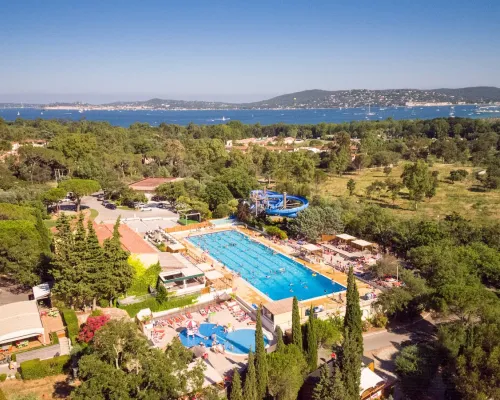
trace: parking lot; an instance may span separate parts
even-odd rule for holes
[[[147,203],[152,206],[150,211],[131,210],[118,208],[114,210],[109,209],[103,206],[101,202],[94,196],[87,196],[82,199],[82,205],[98,211],[98,215],[95,220],[98,223],[114,223],[119,215],[122,220],[129,220],[133,219],[140,220],[153,220],[162,221],[161,223],[157,222],[153,225],[155,230],[158,226],[165,227],[174,226],[179,217],[178,214],[169,210],[158,208],[155,202]],[[136,228],[141,228],[138,232],[144,232],[150,229],[142,230],[149,224],[139,224]]]

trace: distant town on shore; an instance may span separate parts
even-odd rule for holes
[[[388,107],[439,106],[469,104],[500,104],[500,88],[492,87],[467,87],[455,89],[433,89],[429,90],[409,89],[368,90],[364,89],[330,91],[320,90],[309,90],[282,95],[266,100],[249,103],[234,103],[203,101],[170,100],[155,98],[144,101],[121,101],[103,104],[92,104],[81,102],[61,102],[42,104],[2,103],[0,107],[7,108],[32,107],[33,108],[75,110],[83,111],[88,110],[234,110],[291,109],[316,109],[364,107],[368,105],[375,107]]]

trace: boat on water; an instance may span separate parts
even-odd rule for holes
[[[478,107],[475,111],[477,113],[496,113],[500,112],[500,106],[480,106],[482,107]]]
[[[79,113],[83,113],[85,111],[83,109],[79,109],[78,111]]]
[[[368,111],[366,115],[368,116],[372,116],[376,114],[373,112],[371,112],[371,107],[369,103],[368,107]]]
[[[18,116],[20,116],[20,112],[18,110],[17,115]]]

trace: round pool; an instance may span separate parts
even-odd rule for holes
[[[205,323],[200,325],[197,333],[193,336],[188,337],[186,328],[180,334],[180,339],[184,346],[191,347],[198,345],[202,343],[207,347],[211,347],[213,344],[213,339],[215,338],[219,344],[224,345],[227,352],[241,355],[248,354],[251,347],[254,352],[255,350],[255,329],[239,329],[228,333],[224,333],[224,327]],[[265,346],[267,346],[269,342],[268,338],[264,337]]]

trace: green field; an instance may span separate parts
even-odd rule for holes
[[[484,192],[479,190],[480,186],[478,181],[474,177],[475,173],[481,169],[447,164],[435,164],[429,169],[439,171],[439,184],[436,196],[419,203],[417,211],[413,210],[413,202],[406,198],[407,189],[401,190],[400,195],[393,205],[390,195],[383,192],[378,198],[372,194],[372,198],[368,198],[365,190],[375,180],[385,181],[386,176],[383,172],[383,168],[372,168],[341,176],[329,176],[319,189],[318,194],[329,197],[335,197],[348,196],[347,183],[351,177],[356,183],[356,189],[353,197],[378,204],[393,210],[402,217],[424,216],[438,219],[454,211],[458,212],[468,219],[485,220],[500,219],[500,190]],[[455,169],[466,169],[469,173],[468,178],[461,182],[450,183],[447,179],[450,171]],[[392,169],[389,177],[399,180],[404,166],[404,162]]]

